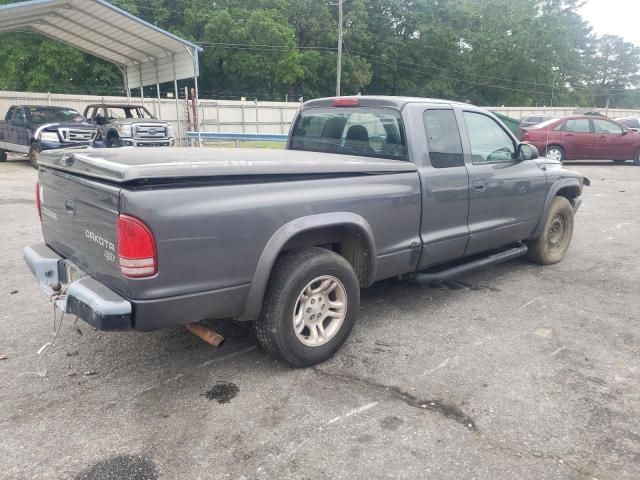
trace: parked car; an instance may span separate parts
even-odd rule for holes
[[[170,146],[174,145],[175,141],[172,129],[168,122],[157,119],[142,105],[117,104],[93,104],[86,107],[84,114],[90,121],[100,129],[101,134],[109,148],[125,146],[142,147],[149,147]]]
[[[563,118],[550,120],[523,130],[521,140],[534,145],[549,158],[561,161],[570,160],[580,160],[607,159],[619,163],[632,159],[636,165],[640,165],[640,134],[617,122],[609,119],[590,116],[572,116]]]
[[[627,118],[622,118],[616,119],[616,121],[634,131],[639,132],[640,132],[640,117],[625,117]]]
[[[361,289],[386,278],[402,276],[420,283],[432,283],[523,255],[540,264],[558,263],[568,250],[586,178],[553,160],[539,159],[535,147],[520,142],[492,113],[470,105],[440,100],[365,96],[321,99],[305,103],[292,127],[287,150],[207,149],[102,150],[99,154],[67,151],[43,156],[36,192],[45,243],[25,248],[25,260],[47,295],[60,295],[58,306],[101,330],[146,330],[212,318],[228,318],[253,322],[258,340],[269,353],[294,366],[310,366],[328,359],[345,341],[356,319]]]
[[[5,116],[5,120],[0,122],[0,162],[7,161],[7,152],[27,154],[32,165],[37,168],[40,152],[46,150],[82,146],[93,146],[98,133],[97,129],[93,126],[77,111],[69,108],[31,105],[16,105],[10,107]]]
[[[553,117],[548,117],[537,115],[533,115],[535,116],[528,116],[523,118],[520,122],[519,127],[522,128],[533,126],[551,119]]]

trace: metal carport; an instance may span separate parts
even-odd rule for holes
[[[0,32],[21,31],[33,31],[59,41],[116,65],[123,76],[128,97],[132,88],[140,88],[142,102],[144,103],[143,86],[156,85],[157,97],[160,98],[160,83],[173,81],[177,116],[180,117],[179,110],[177,80],[194,78],[196,101],[198,96],[197,78],[199,74],[198,54],[202,48],[155,26],[103,0],[31,0],[0,6]],[[183,132],[178,131],[180,139]]]

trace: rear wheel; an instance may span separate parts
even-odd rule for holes
[[[355,322],[359,306],[360,294],[358,279],[351,265],[341,256],[329,250],[315,247],[286,252],[277,260],[269,282],[261,315],[254,323],[256,335],[263,348],[270,354],[294,367],[306,367],[320,363],[330,358],[345,342]]]
[[[534,262],[545,265],[555,264],[561,261],[569,247],[574,229],[574,214],[573,209],[569,201],[564,197],[560,196],[556,196],[552,202],[547,215],[544,226],[542,235],[537,239],[528,243],[529,250],[528,255],[529,259]]]
[[[39,159],[40,154],[41,150],[37,144],[33,142],[30,146],[28,155],[29,161],[33,167],[33,168],[38,169]]]
[[[639,166],[640,166],[640,148],[636,153],[634,157],[634,165]]]
[[[7,152],[5,150],[1,150],[0,148],[0,162],[6,162],[7,160]]]
[[[613,160],[613,163],[616,164],[624,164],[625,162],[625,160]]]
[[[560,161],[564,161],[566,157],[565,152],[563,148],[557,145],[550,145],[545,151],[545,157],[554,160]]]

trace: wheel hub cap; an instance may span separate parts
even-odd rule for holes
[[[332,276],[320,276],[308,283],[298,296],[293,315],[293,325],[296,336],[300,342],[307,346],[315,347],[323,345],[330,341],[339,331],[346,316],[347,307],[347,297],[345,288],[339,280]]]
[[[549,246],[552,250],[556,249],[560,246],[564,236],[566,228],[565,223],[564,217],[559,214],[554,216],[550,225],[548,237],[549,242]]]

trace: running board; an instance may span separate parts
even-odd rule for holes
[[[411,281],[422,284],[452,279],[480,268],[500,263],[525,255],[528,251],[528,246],[521,244],[516,247],[475,260],[440,271],[432,273],[418,272],[412,274]]]

